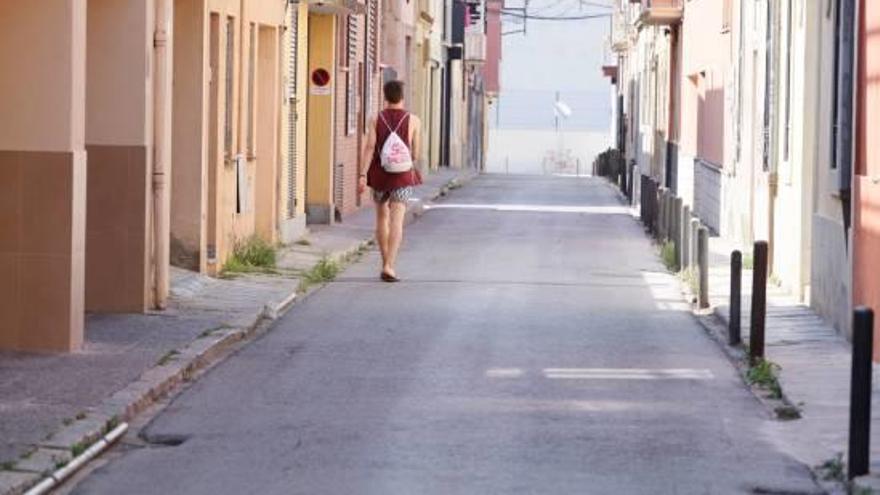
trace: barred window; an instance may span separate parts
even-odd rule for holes
[[[358,30],[358,18],[354,15],[349,15],[347,19],[346,60],[346,65],[348,69],[346,75],[346,134],[351,135],[355,133],[357,129],[357,80],[356,76],[357,56]]]
[[[225,96],[224,119],[224,148],[227,158],[231,160],[233,153],[233,104],[235,49],[235,18],[227,16],[226,29],[225,78]]]
[[[256,74],[256,46],[257,42],[256,37],[256,27],[254,23],[250,23],[249,28],[248,76],[248,110],[246,115],[247,123],[247,152],[249,157],[254,157],[256,154],[255,131],[255,118]]]

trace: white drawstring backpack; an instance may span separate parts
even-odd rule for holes
[[[398,132],[403,122],[409,118],[409,113],[401,118],[396,128],[392,129],[381,111],[379,117],[390,132],[380,152],[380,162],[383,169],[389,173],[402,173],[407,172],[413,169],[413,159],[411,151],[404,140],[400,136]]]

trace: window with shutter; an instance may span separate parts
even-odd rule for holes
[[[377,49],[378,45],[378,0],[367,0],[367,12],[366,12],[364,64],[362,102],[363,100],[362,125],[365,133],[367,130],[367,120],[373,113],[373,80],[376,70],[376,61],[378,57]]]
[[[357,99],[356,76],[358,31],[358,17],[355,15],[349,15],[347,20],[346,61],[347,70],[346,77],[346,135],[351,135],[355,133],[357,128]]]
[[[855,26],[855,12],[856,6],[854,0],[839,0],[838,15],[838,52],[836,133],[835,160],[838,170],[839,190],[848,192],[851,188],[853,154],[854,108]]]

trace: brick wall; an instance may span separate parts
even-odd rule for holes
[[[342,218],[356,211],[360,207],[356,192],[358,176],[360,139],[362,126],[361,121],[361,113],[364,107],[362,99],[362,81],[359,80],[364,58],[365,24],[363,16],[357,16],[356,43],[351,58],[348,52],[348,16],[340,16],[339,43],[340,51],[338,55],[340,62],[336,77],[336,129],[334,175],[334,192],[337,212]],[[349,109],[348,86],[349,72],[356,87],[355,96],[356,101],[354,109],[357,113],[355,128],[349,133],[348,118]]]

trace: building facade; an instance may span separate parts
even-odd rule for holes
[[[878,249],[880,245],[880,231],[878,227],[880,195],[880,155],[874,143],[880,135],[880,48],[878,41],[880,37],[880,5],[872,1],[852,2],[857,5],[855,29],[851,31],[842,30],[840,38],[840,60],[844,63],[855,58],[855,111],[851,113],[853,120],[849,121],[845,107],[838,112],[840,141],[844,141],[848,131],[852,131],[855,138],[852,185],[854,222],[853,227],[854,261],[853,282],[854,304],[871,306],[876,312],[880,306],[880,285],[876,278],[877,269],[880,264]],[[850,11],[844,7],[838,14],[846,26],[850,25]],[[851,95],[841,92],[840,98],[845,104]],[[843,176],[847,176],[845,163],[838,163]],[[880,358],[880,352],[875,348],[875,358]]]
[[[842,332],[847,334],[853,300],[860,300],[858,287],[853,295],[853,279],[864,279],[858,256],[859,241],[850,239],[851,216],[859,214],[858,176],[854,183],[847,172],[852,162],[852,125],[846,118],[852,111],[854,89],[870,95],[869,88],[852,88],[853,52],[844,40],[852,39],[857,19],[866,23],[871,9],[853,0],[812,1],[808,0],[674,0],[643,2],[615,1],[610,44],[618,65],[604,69],[615,76],[618,146],[627,159],[636,189],[644,175],[677,194],[713,232],[747,248],[756,240],[769,241],[771,269],[773,281],[797,299],[811,305]],[[870,100],[857,100],[859,110],[870,106]],[[870,69],[858,66],[861,77]]]

